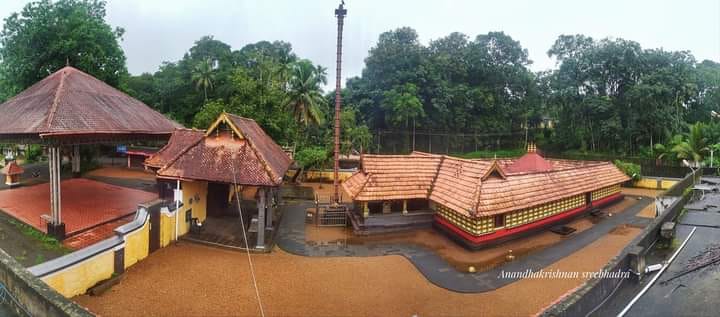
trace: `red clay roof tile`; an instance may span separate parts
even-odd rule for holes
[[[529,167],[523,162],[516,164],[522,159],[485,160],[470,160],[418,152],[407,155],[364,155],[362,159],[362,170],[352,176],[341,185],[353,200],[364,201],[425,198],[445,206],[468,216],[487,216],[530,207],[624,182],[629,178],[610,162],[588,162],[561,160],[546,160],[537,154],[542,163],[535,157],[531,157],[530,168],[509,168],[513,166]],[[492,169],[497,169],[500,177],[485,177]]]

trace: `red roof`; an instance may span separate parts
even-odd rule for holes
[[[414,152],[409,155],[363,155],[361,162],[362,169],[342,183],[343,188],[355,201],[372,201],[410,199],[417,198],[428,199],[470,217],[487,216],[527,208],[618,184],[628,180],[627,176],[611,163],[607,162],[574,161],[564,160],[546,160],[535,153],[544,162],[525,169],[511,170],[512,166],[527,167],[525,161],[540,162],[535,158],[526,159],[480,160],[461,159],[449,156]]]
[[[228,133],[214,133],[218,127],[211,128],[205,135],[199,135],[197,131],[187,130],[177,130],[173,135],[168,145],[146,161],[146,165],[153,166],[163,165],[157,172],[158,177],[181,179],[199,180],[257,186],[277,186],[282,183],[282,179],[292,162],[285,152],[266,134],[254,120],[223,113],[218,120],[233,126],[235,131],[239,132],[239,137]]]
[[[553,168],[552,164],[546,160],[536,152],[529,152],[524,155],[518,159],[512,164],[506,167],[506,171],[512,173],[537,172],[551,171]]]
[[[176,129],[172,134],[169,141],[165,146],[145,160],[145,165],[156,168],[161,168],[190,146],[195,144],[201,140],[205,135],[205,131],[192,129],[186,129]]]
[[[77,69],[68,66],[50,75],[4,103],[0,105],[0,135],[30,134],[42,137],[66,135],[110,134],[137,135],[148,135],[169,134],[176,128],[181,126],[157,112],[138,100],[131,97],[95,78]]]
[[[20,166],[14,161],[11,161],[11,162],[1,169],[0,168],[0,173],[7,175],[18,175],[24,173],[24,169]]]

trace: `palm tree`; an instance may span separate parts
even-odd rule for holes
[[[687,159],[692,167],[699,167],[703,160],[705,153],[709,152],[709,147],[707,145],[707,140],[703,134],[703,124],[699,122],[695,124],[689,125],[689,131],[683,134],[684,138],[682,141],[674,146],[671,151],[675,153],[679,159]]]
[[[197,90],[201,88],[203,89],[206,103],[208,99],[207,93],[208,89],[213,89],[215,77],[212,61],[208,59],[197,64],[193,70],[192,75],[192,81],[195,82]]]
[[[323,97],[321,85],[326,83],[326,76],[324,68],[320,67],[315,67],[309,60],[300,60],[291,66],[291,75],[288,84],[288,98],[287,102],[288,106],[292,112],[296,121],[303,126],[307,127],[311,124],[321,125],[324,121],[324,115],[321,108],[326,104],[326,99]]]

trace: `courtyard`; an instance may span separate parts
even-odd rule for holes
[[[478,279],[499,280],[496,267],[503,267],[508,248],[517,250],[515,265],[528,265],[536,257],[550,256],[552,248],[564,248],[569,254],[547,264],[542,270],[549,271],[593,272],[599,270],[635,237],[642,231],[641,226],[623,222],[619,226],[607,221],[619,219],[625,214],[633,219],[643,218],[638,214],[646,207],[635,197],[626,197],[623,201],[604,208],[603,214],[613,213],[615,218],[594,219],[590,216],[579,218],[568,224],[578,230],[569,236],[562,236],[546,231],[478,252],[466,251],[432,229],[403,234],[391,234],[380,237],[351,237],[344,228],[318,228],[313,225],[304,226],[304,249],[309,250],[307,255],[296,255],[296,250],[286,251],[287,242],[283,242],[282,234],[294,214],[283,215],[278,244],[271,253],[252,255],[263,307],[268,316],[308,315],[321,316],[367,316],[382,311],[388,315],[487,315],[496,316],[536,314],[583,283],[585,278],[533,279],[499,282],[496,289],[482,292],[459,292],[440,285],[417,264],[423,257],[415,253],[416,259],[400,253],[375,256],[371,253],[356,250],[382,250],[383,246],[391,245],[396,250],[403,245],[421,248],[437,254],[448,267],[444,268],[448,273],[470,281]],[[81,295],[72,299],[93,312],[104,316],[131,316],[141,314],[159,316],[215,316],[219,315],[250,316],[259,314],[246,255],[242,252],[181,241],[174,245],[159,250],[127,271],[119,283],[100,296]],[[571,243],[583,232],[590,233],[597,224],[602,222],[612,225],[607,232],[576,250],[562,245]],[[479,268],[479,274],[463,273],[471,263]],[[303,207],[303,202],[289,202],[290,207]],[[303,208],[284,208],[299,213]],[[654,191],[635,192],[653,195]]]
[[[446,290],[431,283],[402,256],[316,258],[292,255],[276,247],[272,253],[253,255],[259,290],[266,316],[363,316],[374,315],[381,311],[388,316],[409,316],[415,314],[423,316],[492,315],[496,316],[531,315],[539,312],[558,298],[582,284],[585,279],[525,279],[488,293],[464,294]],[[135,316],[139,315],[166,316],[255,316],[259,313],[245,253],[181,242],[174,246],[163,248],[127,271],[122,281],[101,296],[84,295],[74,298],[77,303],[102,316]],[[641,229],[629,228],[605,236],[571,255],[548,266],[545,270],[578,271],[598,271],[621,249],[639,233]]]

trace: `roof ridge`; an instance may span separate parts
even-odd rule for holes
[[[355,199],[362,191],[365,187],[369,181],[372,175],[373,174],[369,172],[364,176],[366,176],[364,181],[358,190],[356,194],[352,196],[352,199]]]
[[[187,153],[190,149],[195,147],[196,146],[202,141],[206,138],[204,137],[200,138],[191,144],[181,151],[179,152],[162,167],[157,171],[157,174],[165,170],[171,165],[175,163],[183,154]]]
[[[444,162],[445,158],[445,156],[440,156],[440,160],[438,163],[437,168],[434,175],[429,188],[428,187],[428,192],[427,196],[429,200],[433,192],[440,172],[441,167]]]
[[[54,97],[49,109],[49,113],[48,118],[46,124],[46,129],[49,131],[57,109],[58,100],[59,100],[61,92],[64,87],[64,83],[67,76],[65,69],[64,68],[60,70],[60,77],[61,75],[60,81],[56,89]]]
[[[282,175],[276,175],[280,178],[280,182],[275,181],[276,178],[272,169],[268,164],[267,159],[255,146],[254,142],[255,142],[252,138],[248,138],[246,133],[239,127],[235,123],[232,119],[229,120],[230,124],[234,125],[236,129],[244,133],[244,138],[247,140],[250,147],[253,152],[259,159],[269,177],[274,184],[282,183]],[[224,114],[233,116],[234,115],[226,113]],[[260,129],[264,134],[264,132],[260,127]],[[253,119],[253,123],[258,124],[254,121]],[[235,117],[242,118],[242,117],[235,116]],[[259,129],[259,124],[258,127]]]

